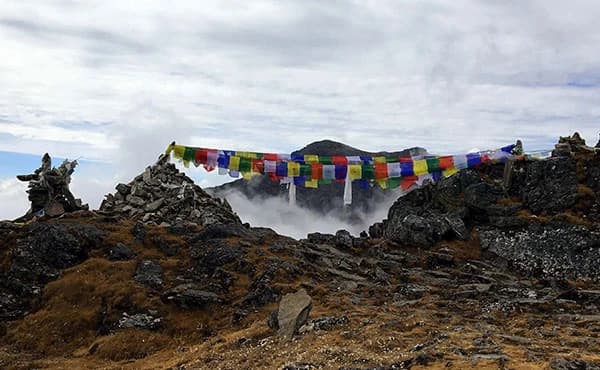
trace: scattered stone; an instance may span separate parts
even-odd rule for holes
[[[151,330],[155,330],[159,328],[162,323],[162,319],[158,317],[155,317],[149,314],[144,314],[140,313],[132,315],[128,315],[125,311],[122,316],[119,320],[116,327],[120,329],[135,328]]]
[[[278,324],[279,328],[278,332],[278,336],[289,340],[307,320],[310,311],[312,307],[312,300],[305,290],[301,289],[295,293],[290,293],[283,296],[279,304],[278,315]]]

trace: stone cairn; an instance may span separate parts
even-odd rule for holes
[[[555,146],[555,148],[552,153],[552,156],[573,156],[574,153],[600,153],[600,140],[595,147],[591,147],[587,145],[584,139],[580,136],[578,132],[575,132],[572,136],[560,137],[559,142]]]
[[[119,183],[116,187],[116,193],[107,195],[99,208],[101,213],[114,214],[142,221],[144,223],[166,226],[183,223],[201,225],[235,223],[241,222],[226,200],[212,197],[198,186],[194,184],[193,180],[177,170],[176,166],[168,161],[170,156],[162,155],[155,165],[146,168],[144,172],[136,177],[128,184]]]
[[[52,166],[51,156],[47,152],[42,159],[42,165],[31,174],[25,175],[18,175],[17,179],[21,181],[29,182],[27,192],[31,206],[25,215],[17,220],[24,221],[39,217],[47,216],[54,217],[59,216],[67,212],[72,212],[80,210],[89,210],[88,204],[82,204],[81,199],[76,199],[71,192],[69,188],[72,173],[77,165],[77,160],[69,161],[65,159],[58,168]]]

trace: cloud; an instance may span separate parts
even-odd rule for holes
[[[6,179],[0,179],[0,220],[12,220],[25,214],[29,208],[26,191],[27,187],[26,183],[21,182],[14,178],[8,178]]]
[[[250,198],[235,190],[229,190],[219,194],[227,200],[243,222],[247,222],[254,226],[258,226],[271,228],[281,234],[293,237],[297,239],[305,238],[308,233],[319,232],[332,234],[341,229],[350,231],[353,235],[357,236],[363,231],[368,231],[369,226],[386,218],[388,209],[397,198],[391,196],[381,200],[377,207],[372,207],[373,211],[369,212],[364,212],[359,217],[352,217],[352,219],[343,219],[339,210],[334,210],[328,214],[324,214],[302,207],[302,204],[290,205],[285,197],[265,197],[257,196]]]
[[[98,160],[113,163],[99,181],[127,181],[152,163],[172,139],[185,144],[244,150],[290,152],[317,140],[334,139],[365,150],[376,151],[421,146],[433,153],[459,153],[474,147],[495,148],[522,138],[527,149],[550,148],[557,138],[577,130],[593,144],[598,134],[600,78],[600,55],[590,50],[600,37],[600,5],[586,1],[511,1],[495,2],[430,0],[417,2],[407,1],[179,1],[176,7],[159,0],[140,4],[109,0],[101,2],[43,1],[20,1],[3,4],[0,20],[0,42],[5,58],[0,58],[0,151],[38,154],[45,151],[64,157]],[[227,180],[201,171],[188,170],[201,184],[215,184]]]

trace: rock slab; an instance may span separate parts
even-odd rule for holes
[[[277,318],[279,326],[278,336],[290,340],[299,328],[307,321],[309,313],[312,308],[312,300],[305,290],[301,289],[295,293],[291,293],[284,295],[280,302],[278,312]]]

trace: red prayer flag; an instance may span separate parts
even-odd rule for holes
[[[263,174],[264,172],[264,164],[263,160],[257,159],[252,159],[252,172]]]
[[[387,163],[375,163],[375,178],[378,179],[384,179],[388,177],[387,167]]]
[[[418,178],[415,176],[404,176],[406,177],[402,177],[401,184],[402,190],[406,191],[407,190],[411,188],[416,182]]]
[[[319,180],[323,178],[322,175],[322,173],[323,165],[319,163],[313,163],[311,166],[311,176],[312,180]]]
[[[439,159],[440,169],[443,170],[451,168],[454,166],[453,159],[453,157],[451,156],[440,156]]]
[[[270,153],[265,153],[264,152],[263,157],[264,160],[277,161],[279,158],[278,154]]]
[[[194,161],[196,165],[202,164],[206,164],[207,162],[207,156],[208,152],[207,149],[197,149],[196,148],[195,153]]]
[[[333,156],[332,159],[332,163],[335,165],[347,165],[348,162],[346,157],[344,156]]]

